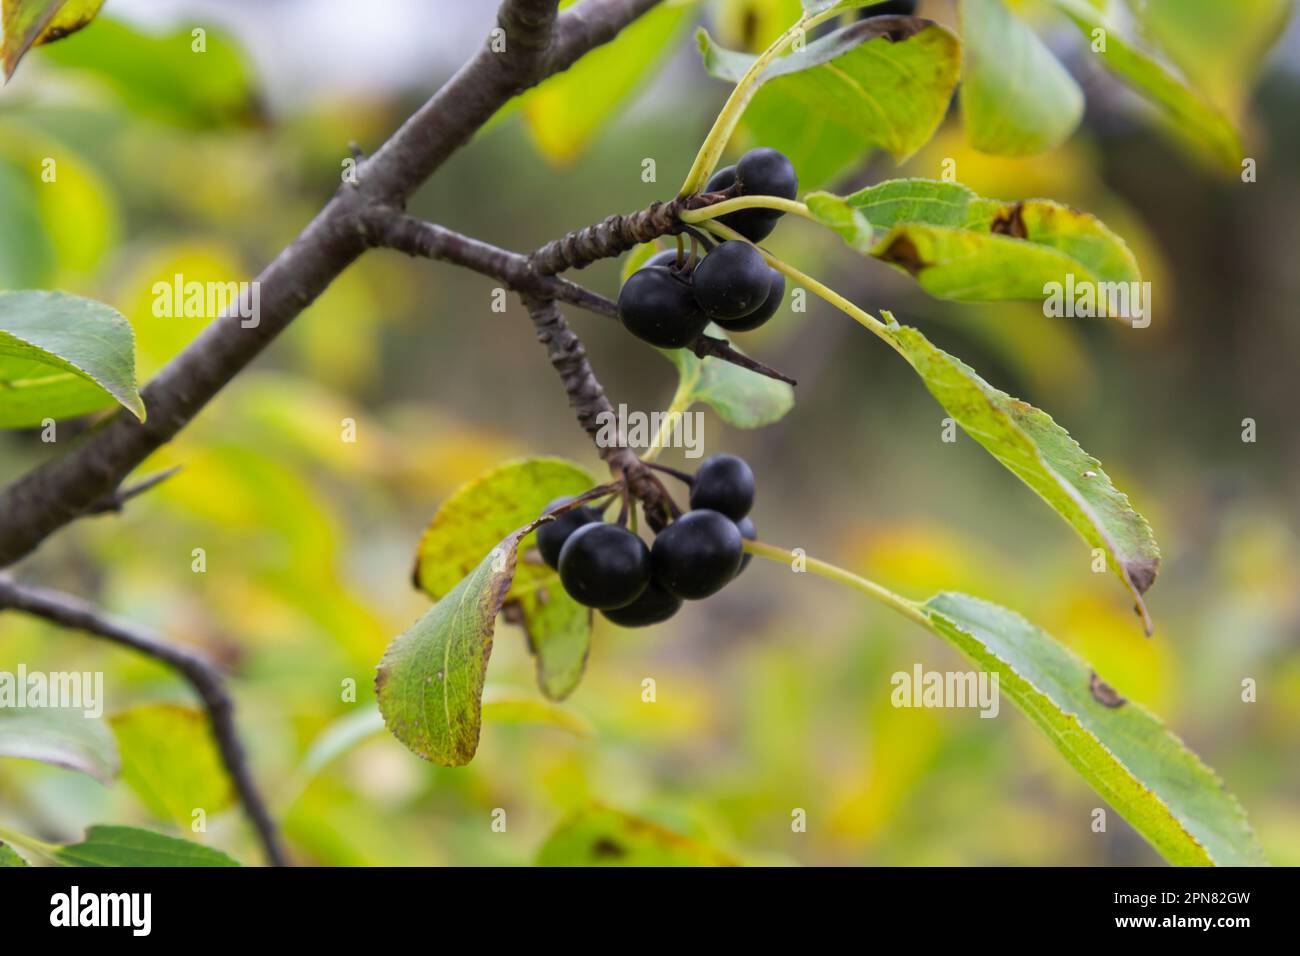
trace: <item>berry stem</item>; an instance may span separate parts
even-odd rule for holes
[[[651,468],[669,475],[676,478],[681,481],[689,487],[693,484],[694,479],[692,475],[669,466],[654,462],[644,462]]]
[[[808,570],[824,578],[844,584],[865,593],[913,621],[927,628],[931,626],[925,613],[917,603],[893,592],[877,583],[831,564],[802,554],[798,555],[789,550],[757,541],[745,540],[744,551],[763,558],[788,565],[797,560]]]
[[[615,493],[622,487],[626,492],[626,483],[620,480],[616,480],[597,486],[542,514],[537,520],[539,524],[553,519],[591,500]],[[608,501],[597,506],[600,511],[608,506]]]
[[[703,142],[679,193],[682,198],[697,193],[711,176],[744,111],[761,84],[765,70],[793,44],[816,26],[837,15],[832,8],[816,14],[805,13],[755,59],[732,91]]]

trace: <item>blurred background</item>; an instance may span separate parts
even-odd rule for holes
[[[592,731],[487,722],[475,762],[455,771],[430,766],[381,733],[306,778],[301,763],[322,733],[373,704],[373,670],[387,643],[429,606],[409,581],[421,529],[455,487],[510,457],[557,454],[599,468],[519,304],[491,311],[491,282],[448,266],[375,252],[352,267],[142,475],[178,464],[183,471],[118,515],[76,523],[18,569],[24,578],[69,590],[216,655],[229,666],[256,771],[299,859],[327,865],[526,864],[567,811],[592,799],[659,821],[745,862],[807,864],[1141,864],[1159,859],[1113,812],[1105,835],[1091,833],[1091,808],[1105,805],[1017,710],[983,721],[975,711],[891,708],[894,671],[969,669],[946,645],[856,594],[774,566],[757,566],[722,594],[646,631],[621,631],[599,618],[585,680],[566,704]],[[1154,290],[1151,328],[1044,317],[1036,304],[955,305],[932,300],[884,264],[856,257],[808,222],[787,220],[769,246],[873,312],[887,307],[1006,390],[1048,411],[1100,460],[1155,528],[1164,562],[1149,601],[1157,632],[1147,640],[1111,577],[1090,573],[1088,548],[973,441],[940,442],[942,409],[882,343],[816,299],[745,338],[744,348],[799,380],[795,410],[775,427],[739,432],[708,412],[704,448],[747,456],[759,477],[759,537],[860,571],[911,597],[958,589],[1013,607],[1085,656],[1114,688],[1158,712],[1238,795],[1273,863],[1300,863],[1300,375],[1300,269],[1300,40],[1294,22],[1268,56],[1245,56],[1215,90],[1241,114],[1259,181],[1225,180],[1165,134],[1145,106],[1086,61],[1068,25],[1048,20],[1044,34],[1088,90],[1085,125],[1063,148],[1028,161],[983,157],[966,147],[956,110],[934,140],[901,169],[876,156],[836,186],[855,187],[900,174],[934,177],[951,157],[959,179],[987,197],[1052,197],[1095,213],[1130,242]],[[134,323],[142,380],[193,338],[203,321],[153,317],[154,281],[251,279],[333,193],[350,140],[369,152],[466,59],[495,20],[494,3],[459,0],[113,0],[84,32],[30,55],[0,98],[0,288],[60,288],[111,302]],[[438,172],[412,204],[412,212],[517,251],[675,192],[728,89],[701,69],[690,33],[701,20],[731,46],[762,44],[792,5],[782,0],[731,0],[665,6],[587,68],[618,74],[568,73],[513,106]],[[189,828],[157,801],[62,770],[7,760],[0,768],[0,821],[50,839],[72,839],[92,821]],[[104,670],[110,711],[191,699],[171,675],[147,662],[35,621],[0,616],[0,670]],[[676,383],[672,366],[605,319],[570,314],[612,399],[644,411],[665,407]],[[520,631],[499,625],[488,685],[537,695]],[[9,481],[50,453],[36,432],[0,434],[0,480]],[[237,809],[212,817],[206,839],[249,861],[258,859]],[[601,263],[581,278],[612,296],[619,263]],[[61,190],[34,185],[45,155],[58,155]],[[207,29],[208,53],[197,71],[188,44],[194,26]],[[956,26],[951,4],[922,0],[920,13]],[[340,441],[342,419],[357,420],[356,443]],[[656,679],[657,704],[641,703],[644,678]],[[791,832],[794,807],[807,810],[807,833]],[[1242,679],[1258,682],[1258,701],[1241,702]],[[492,810],[506,808],[508,831],[492,832]],[[190,570],[195,547],[206,549],[207,573]],[[655,159],[658,182],[642,182],[643,159]],[[339,699],[345,679],[358,685],[356,704]],[[1257,442],[1242,442],[1244,418],[1257,422]]]

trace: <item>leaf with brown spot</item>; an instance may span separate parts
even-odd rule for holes
[[[907,271],[931,296],[959,301],[1046,300],[1053,282],[1065,289],[1093,289],[1097,303],[1122,313],[1132,298],[1133,283],[1142,281],[1138,264],[1123,240],[1094,216],[1044,198],[1007,201],[982,198],[960,183],[921,179],[888,180],[841,198],[829,193],[811,193],[804,199],[813,216],[845,238],[853,249]],[[1113,318],[1129,321],[1140,316],[1115,314]]]
[[[931,344],[918,330],[897,324],[891,314],[882,313],[890,324],[888,335],[921,377],[929,391],[961,427],[1066,520],[1090,546],[1105,552],[1108,566],[1129,589],[1148,635],[1153,628],[1141,596],[1156,578],[1160,555],[1150,526],[1111,481],[1098,462],[1044,412],[991,386],[965,363]]]
[[[103,5],[103,0],[0,0],[2,9],[3,39],[0,50],[3,61],[6,81],[11,78],[21,60],[31,48],[61,39],[81,29],[93,20]]]
[[[1176,865],[1266,866],[1266,860],[1240,804],[1224,787],[1223,781],[1154,715],[1137,703],[1128,702],[1099,680],[1086,661],[1045,632],[1006,608],[961,593],[943,592],[918,605],[922,622],[983,670],[998,675],[998,693],[1011,700],[1036,725],[1085,780],[1169,862]]]
[[[1128,701],[1109,685],[1100,679],[1096,672],[1091,672],[1089,679],[1089,690],[1093,698],[1104,706],[1111,708],[1117,708],[1122,706]]]

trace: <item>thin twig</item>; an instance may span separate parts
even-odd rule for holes
[[[761,375],[795,386],[798,382],[782,373],[769,367],[734,349],[727,341],[702,334],[692,344],[691,348],[695,355],[702,359],[709,356],[715,357]]]
[[[268,860],[274,866],[288,866],[288,860],[269,810],[254,782],[234,720],[234,705],[217,666],[200,652],[175,645],[144,629],[108,616],[81,599],[57,591],[19,584],[6,574],[0,574],[0,609],[11,609],[104,639],[147,656],[175,670],[189,683],[203,703],[224,764],[247,816],[253,825]]]
[[[152,489],[181,471],[184,466],[176,465],[131,485],[122,488],[107,496],[87,509],[86,514],[91,515],[121,512],[128,501]]]

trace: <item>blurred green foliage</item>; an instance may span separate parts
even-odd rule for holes
[[[323,733],[374,708],[373,670],[386,644],[429,606],[409,581],[420,534],[439,505],[462,483],[519,454],[560,455],[599,469],[520,308],[491,312],[489,282],[447,267],[375,253],[354,266],[142,474],[181,464],[184,470],[117,516],[84,521],[48,542],[20,571],[204,649],[229,665],[253,764],[299,860],[327,864],[527,864],[560,854],[572,814],[596,804],[630,812],[742,864],[1081,864],[1154,862],[1154,852],[1112,814],[1105,835],[1089,829],[1097,798],[1022,716],[890,707],[890,674],[913,667],[967,669],[955,653],[905,622],[813,577],[757,566],[725,593],[650,631],[623,632],[597,619],[586,677],[564,708],[595,733],[489,712],[475,763],[453,771],[424,764],[388,735],[359,733],[330,760],[305,772]],[[773,427],[746,433],[708,416],[705,448],[745,454],[758,471],[760,535],[860,570],[913,597],[952,587],[1011,606],[1083,654],[1127,697],[1152,708],[1222,775],[1243,803],[1272,862],[1300,864],[1300,515],[1300,433],[1294,428],[1297,276],[1289,257],[1300,212],[1295,73],[1267,72],[1257,93],[1235,90],[1264,134],[1251,149],[1269,175],[1246,187],[1211,177],[1144,125],[1115,121],[1102,108],[1066,145],[1028,161],[973,153],[953,117],[900,173],[937,178],[949,159],[972,190],[1009,199],[1047,196],[1091,210],[1129,241],[1156,291],[1155,322],[1143,332],[1043,316],[1035,306],[936,303],[886,266],[846,255],[836,237],[791,220],[769,245],[871,309],[888,308],[967,359],[996,385],[1052,411],[1106,466],[1160,533],[1165,563],[1149,601],[1158,631],[1143,641],[1128,608],[1067,531],[970,441],[940,442],[940,410],[906,368],[844,317],[815,302],[746,337],[745,349],[799,379],[795,411]],[[69,41],[31,54],[0,105],[0,286],[61,288],[107,301],[132,321],[143,382],[201,330],[202,321],[153,317],[151,285],[178,272],[196,280],[246,280],[287,243],[335,187],[348,140],[376,145],[428,90],[310,101],[259,123],[254,72],[238,54],[212,59],[213,76],[141,69],[132,51],[191,41],[188,33],[146,38],[104,19]],[[517,250],[674,192],[726,90],[689,57],[637,82],[603,128],[581,132],[587,148],[537,150],[536,113],[511,113],[445,165],[411,210]],[[237,809],[213,813],[199,834],[129,781],[107,788],[77,773],[11,759],[0,762],[0,825],[71,842],[89,822],[116,821],[183,835],[252,862],[258,855]],[[111,714],[192,704],[184,687],[159,665],[9,613],[0,617],[0,669],[104,670]],[[603,319],[572,315],[612,398],[649,411],[668,406],[672,369]],[[499,624],[488,690],[535,702],[533,662],[518,627]],[[83,425],[67,422],[52,448],[35,432],[0,435],[0,479],[8,480],[63,448]],[[721,42],[752,49],[772,34],[766,2],[752,19],[727,2],[713,23]],[[875,157],[837,191],[900,174],[887,157]],[[600,264],[584,280],[609,294],[617,287],[618,263]],[[40,157],[58,157],[58,189],[37,184]],[[1241,442],[1244,417],[1259,423],[1258,443]],[[1241,702],[1242,679],[1258,681],[1258,701]],[[643,158],[656,158],[658,182],[642,181]],[[922,9],[956,28],[945,3]],[[791,830],[794,809],[807,812],[807,832]],[[72,45],[93,49],[98,75]]]

